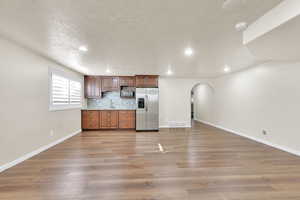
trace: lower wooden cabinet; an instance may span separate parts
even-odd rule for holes
[[[92,130],[93,129],[99,129],[100,127],[99,111],[82,111],[82,129]]]
[[[135,129],[135,111],[133,110],[106,110],[100,111],[82,110],[82,129],[84,130],[88,130],[109,129]]]
[[[118,111],[100,111],[100,128],[103,129],[117,129],[118,127]]]
[[[122,129],[134,129],[136,127],[135,112],[136,111],[119,111],[119,128]]]

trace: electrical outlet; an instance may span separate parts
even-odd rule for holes
[[[266,130],[262,130],[262,134],[265,135],[267,135],[267,131]]]
[[[50,130],[50,136],[53,136],[54,134],[54,130]]]

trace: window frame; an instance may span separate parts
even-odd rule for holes
[[[83,80],[77,76],[76,76],[72,74],[61,70],[50,68],[49,69],[49,82],[48,80],[49,86],[49,111],[72,110],[70,109],[81,109],[83,105],[83,90],[84,86],[83,84]],[[56,75],[64,78],[68,80],[68,104],[60,105],[53,105],[53,101],[52,94],[53,96],[52,85],[52,76],[55,75]],[[78,104],[71,104],[70,99],[71,101],[70,92],[71,90],[70,85],[70,81],[79,82],[81,87],[80,90],[80,103]]]

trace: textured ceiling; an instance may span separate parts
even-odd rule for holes
[[[206,77],[217,76],[223,73],[224,65],[229,65],[234,71],[253,65],[258,61],[246,47],[242,45],[242,33],[235,31],[234,27],[236,23],[243,21],[250,23],[278,4],[282,0],[237,0],[245,3],[233,8],[222,9],[223,0],[78,0],[0,0],[0,35],[10,39],[38,53],[66,66],[86,74],[96,74],[100,75],[107,74],[105,69],[109,68],[113,74],[120,75],[145,74],[154,74],[165,75],[169,67],[174,72],[173,76],[180,77]],[[184,57],[184,48],[188,46],[194,48],[195,54],[191,57]],[[77,49],[82,45],[88,46],[89,52],[82,52]]]

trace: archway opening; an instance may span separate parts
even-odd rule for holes
[[[212,117],[213,101],[214,90],[212,86],[210,84],[206,83],[196,83],[191,90],[191,101],[190,99],[191,107],[191,126],[194,127],[197,122],[206,122],[210,121]]]

